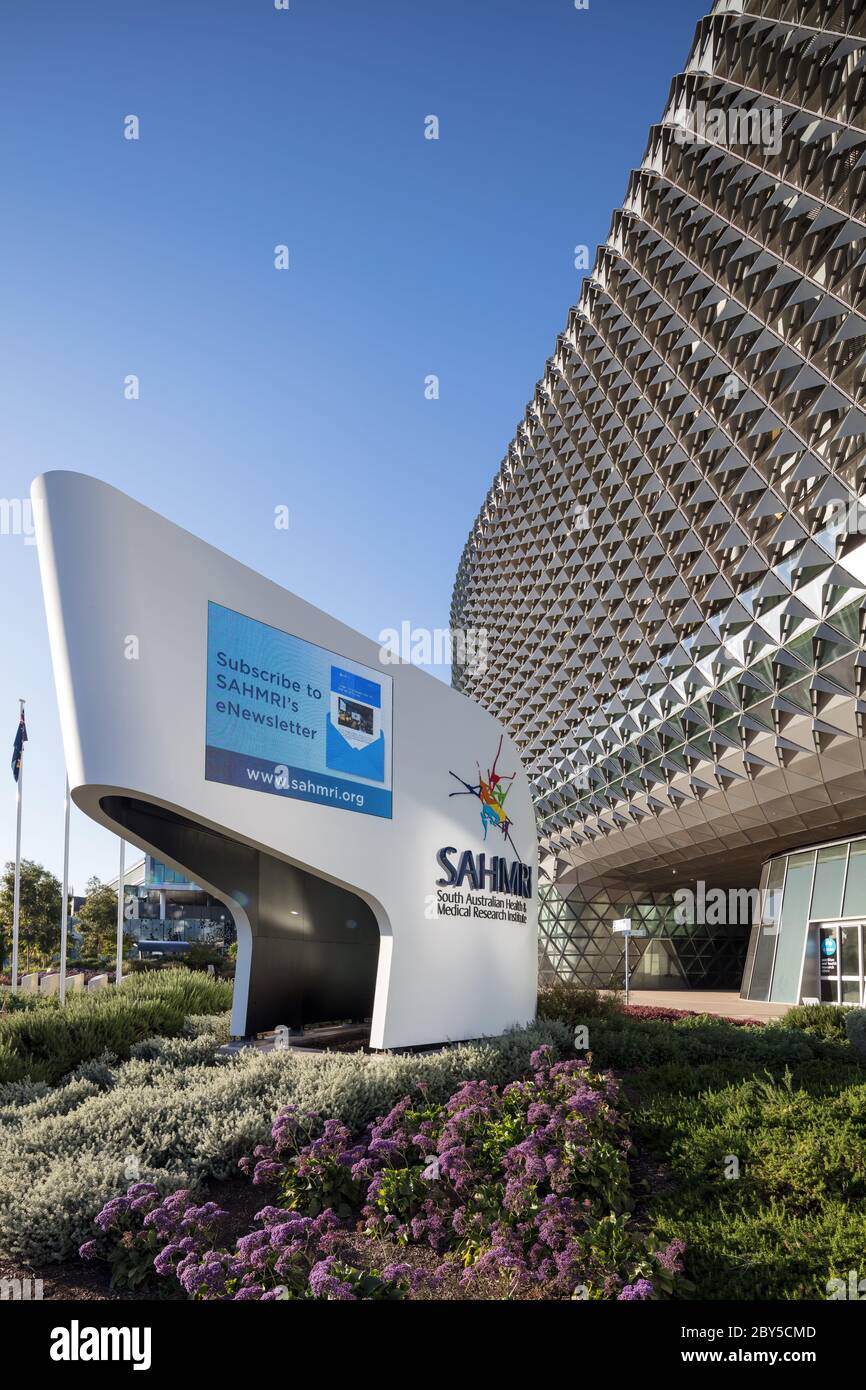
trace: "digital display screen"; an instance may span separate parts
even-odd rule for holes
[[[208,624],[206,743],[205,775],[208,780],[388,818],[392,815],[391,766],[392,742],[392,677],[210,601]]]

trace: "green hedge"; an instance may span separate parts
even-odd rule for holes
[[[866,1062],[866,1009],[860,1008],[846,1010],[845,1025],[847,1039],[855,1053],[861,1061]]]
[[[635,1075],[631,1132],[640,1153],[659,1155],[668,1171],[668,1181],[651,1197],[645,1215],[657,1240],[682,1239],[687,1245],[687,1272],[696,1298],[713,1300],[826,1299],[828,1281],[861,1269],[866,1239],[866,1068],[853,1060],[844,1063],[816,1060],[776,1077],[753,1075],[725,1083],[722,1075],[732,1063],[691,1068],[676,1064]]]
[[[846,1016],[849,1011],[836,1005],[820,1004],[816,1005],[801,1005],[791,1008],[777,1026],[797,1029],[811,1035],[833,1041],[843,1041],[846,1036]]]
[[[861,1268],[866,1236],[866,1062],[845,1037],[846,1021],[856,1034],[859,1020],[848,1011],[823,1007],[798,1009],[766,1026],[737,1026],[707,1015],[673,1021],[639,1020],[615,1011],[599,1014],[591,1002],[584,1018],[569,1010],[569,1022],[585,1024],[593,1063],[626,1071],[632,1136],[642,1162],[660,1164],[661,1182],[654,1183],[637,1217],[659,1244],[676,1238],[686,1243],[686,1271],[696,1298],[711,1300],[826,1299],[828,1282]]]
[[[70,995],[62,1008],[57,1000],[43,1000],[40,1005],[17,1010],[0,1020],[0,1084],[24,1080],[56,1082],[81,1063],[106,1053],[126,1058],[134,1044],[154,1035],[169,1036],[180,1034],[187,1016],[221,1012],[231,1006],[231,985],[201,973],[177,968],[152,975],[145,974],[127,978],[118,990],[113,987],[94,995]]]
[[[690,1065],[731,1062],[746,1070],[782,1069],[824,1057],[841,1059],[851,1054],[848,1045],[825,1040],[797,1029],[778,1026],[736,1026],[709,1015],[699,1015],[674,1021],[636,1020],[621,1015],[613,1018],[591,1018],[587,1021],[588,1049],[596,1063],[628,1070],[678,1063]]]

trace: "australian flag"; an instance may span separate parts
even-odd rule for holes
[[[12,760],[11,764],[14,780],[18,783],[23,748],[23,744],[28,738],[23,710],[22,710],[14,742]]]

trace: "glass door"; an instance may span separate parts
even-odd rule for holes
[[[864,924],[860,922],[822,924],[819,930],[820,982],[820,1002],[853,1005],[860,1005],[864,997]]]
[[[863,956],[862,949],[863,923],[849,923],[839,925],[840,987],[840,1000],[841,1004],[860,1005],[863,997]]]

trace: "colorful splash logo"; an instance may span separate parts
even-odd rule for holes
[[[503,737],[501,735],[496,756],[485,778],[481,771],[480,764],[476,762],[478,781],[474,784],[466,781],[453,771],[448,774],[460,782],[465,791],[450,792],[448,796],[474,795],[481,802],[480,815],[486,843],[488,828],[498,829],[520,860],[520,856],[510,834],[512,822],[507,813],[505,803],[516,773],[498,774],[496,769],[502,749]]]

